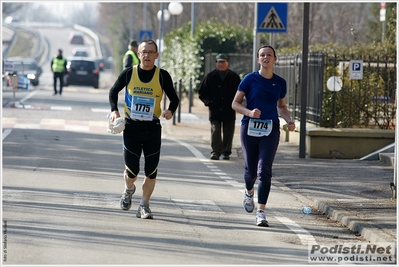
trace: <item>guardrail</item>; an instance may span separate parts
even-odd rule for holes
[[[9,50],[14,41],[15,37],[15,27],[14,27],[10,25],[3,25],[3,27],[5,27],[12,31],[13,33],[11,39],[6,41],[7,45],[6,49],[2,52],[3,59],[7,57]],[[3,40],[3,45],[5,44],[5,40]]]
[[[100,45],[100,41],[97,34],[95,33],[91,30],[83,26],[76,24],[74,24],[73,28],[84,33],[85,34],[91,37],[94,41],[97,54],[98,57],[103,57],[102,54],[101,46]]]
[[[26,26],[20,25],[13,26],[9,25],[8,25],[4,27],[6,27],[13,31],[14,33],[10,41],[9,45],[3,53],[3,59],[8,57],[9,52],[13,45],[14,45],[15,41],[16,32],[20,29],[24,30],[31,33],[36,37],[34,37],[38,42],[38,48],[30,57],[35,58],[36,62],[40,62],[45,51],[45,44],[44,37],[41,32],[38,31]]]

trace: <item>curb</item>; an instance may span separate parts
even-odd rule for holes
[[[395,162],[394,164],[395,159],[394,157],[394,153],[380,153],[379,156],[379,160],[389,166],[394,167]]]
[[[366,223],[361,222],[356,215],[350,212],[344,211],[331,205],[329,205],[322,201],[315,200],[315,205],[323,214],[331,219],[340,223],[345,226],[349,229],[360,235],[370,242],[385,242],[389,243],[392,242],[396,243],[396,240],[394,240],[382,230],[378,228],[372,226]]]
[[[352,212],[345,211],[335,206],[327,204],[328,203],[315,199],[313,200],[291,189],[281,182],[275,179],[272,179],[272,185],[277,187],[282,190],[288,192],[295,197],[306,206],[310,206],[319,211],[325,216],[343,225],[352,231],[356,234],[360,235],[369,242],[374,243],[379,242],[392,243],[396,243],[396,240],[393,240],[393,238],[380,229],[372,226],[370,224],[364,223]]]

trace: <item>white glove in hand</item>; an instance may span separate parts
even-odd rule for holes
[[[124,118],[120,117],[116,119],[114,120],[116,121],[112,122],[108,121],[108,124],[107,131],[112,134],[118,134],[122,132],[125,128],[125,122]]]

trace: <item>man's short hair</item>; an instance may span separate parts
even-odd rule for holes
[[[138,47],[138,45],[137,41],[134,40],[130,42],[130,46],[137,47]]]

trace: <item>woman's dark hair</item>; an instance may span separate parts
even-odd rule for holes
[[[257,52],[257,57],[259,57],[259,51],[263,48],[271,48],[273,52],[274,56],[275,57],[276,57],[276,53],[274,48],[272,46],[268,45],[264,45],[260,47]]]

